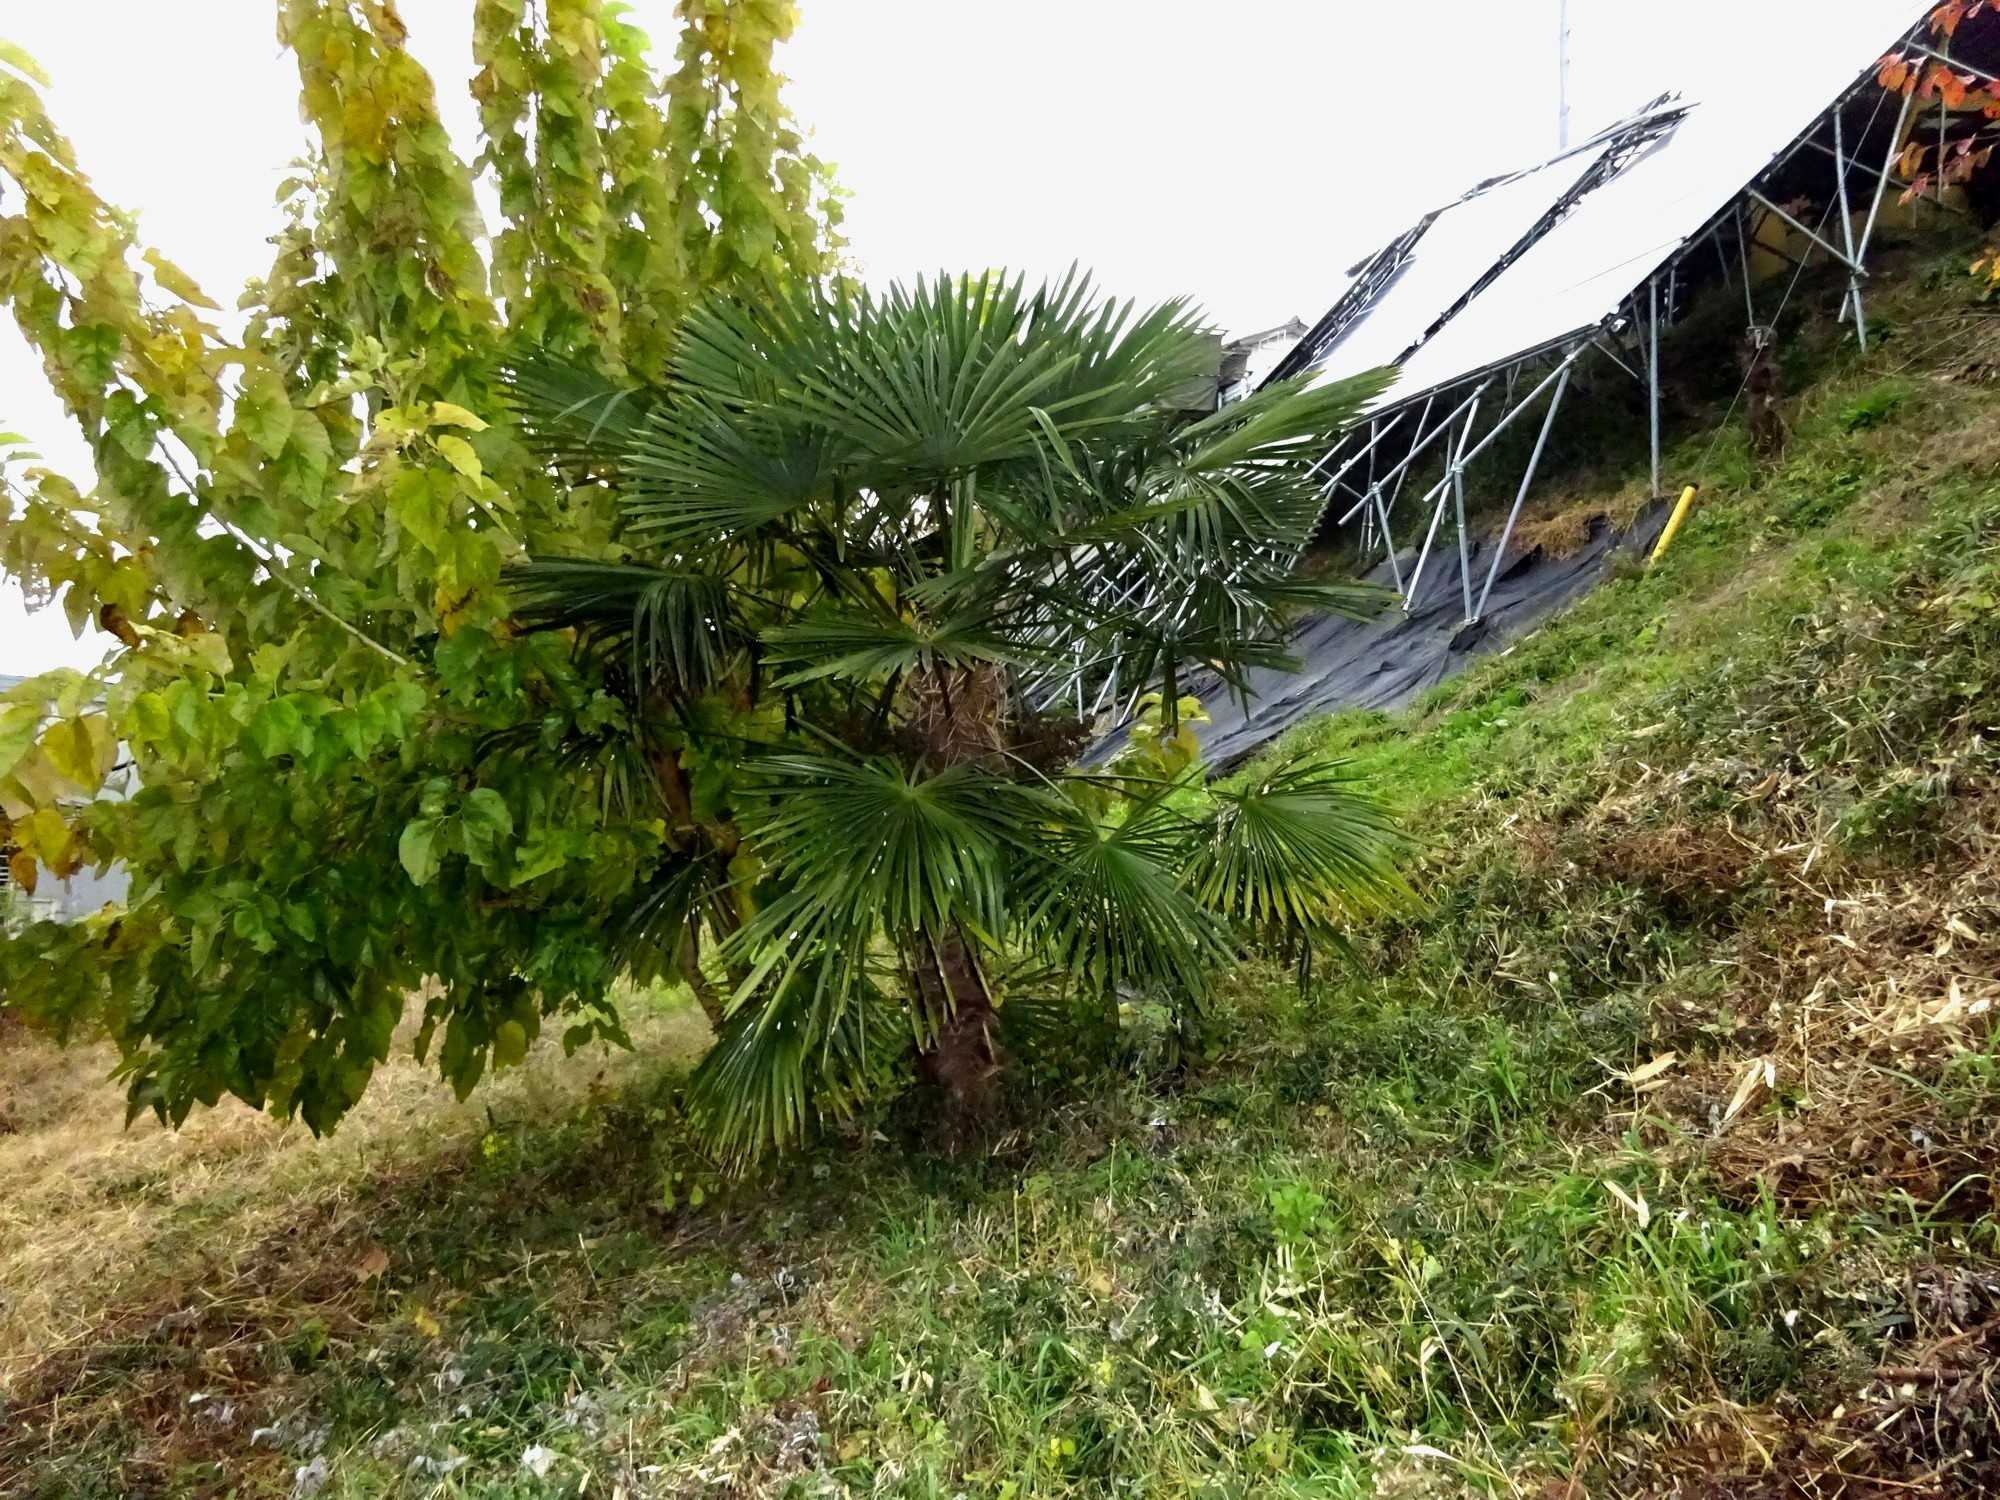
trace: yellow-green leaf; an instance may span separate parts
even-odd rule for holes
[[[19,704],[0,711],[0,777],[9,774],[34,744],[40,721],[40,711],[32,704]]]
[[[29,818],[15,825],[16,837],[21,847],[35,855],[42,863],[54,868],[59,866],[70,845],[70,829],[60,813],[54,808],[42,807]]]
[[[67,780],[87,791],[95,791],[116,760],[116,743],[102,714],[91,714],[62,720],[49,728],[42,738],[42,746],[55,770]]]
[[[162,287],[190,304],[219,311],[219,305],[203,293],[194,279],[155,250],[149,249],[143,255],[143,260],[152,270],[155,278]]]
[[[16,44],[0,40],[0,60],[45,89],[50,82],[48,76],[28,53]]]
[[[475,481],[483,477],[483,468],[477,455],[466,439],[453,435],[446,435],[435,439],[436,447],[455,470],[465,477]]]
[[[484,431],[489,424],[464,407],[447,401],[437,401],[432,404],[433,424],[463,427],[473,431]]]

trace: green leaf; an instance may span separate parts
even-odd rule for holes
[[[0,776],[8,775],[34,745],[41,720],[40,710],[32,704],[21,704],[0,709]]]
[[[484,431],[489,424],[464,407],[448,401],[434,401],[432,405],[432,421],[437,424],[463,427],[473,431]]]
[[[491,863],[501,843],[513,833],[513,818],[505,800],[497,790],[483,787],[470,792],[461,809],[461,835],[464,851],[475,863],[484,866]]]
[[[510,1020],[501,1024],[495,1031],[493,1041],[493,1059],[496,1067],[509,1067],[517,1065],[525,1058],[529,1043],[528,1031],[519,1021]]]
[[[251,735],[260,753],[268,760],[289,754],[303,756],[310,753],[314,739],[313,728],[305,719],[296,703],[289,696],[271,700],[257,712],[250,725]]]
[[[463,438],[447,434],[434,439],[437,450],[457,472],[468,479],[476,481],[483,477],[483,468],[480,460],[470,443]]]
[[[247,382],[235,404],[235,425],[266,457],[275,459],[284,448],[291,435],[295,414],[287,391],[275,375],[264,374]]]
[[[440,826],[435,819],[417,818],[405,825],[398,843],[399,860],[412,882],[421,887],[428,884],[438,871],[439,863],[436,846]]]

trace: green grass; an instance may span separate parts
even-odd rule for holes
[[[984,1151],[929,1154],[919,1120],[889,1109],[754,1183],[718,1182],[685,1147],[672,1065],[501,1106],[482,1127],[285,1179],[290,1221],[268,1214],[272,1183],[253,1171],[189,1207],[227,1251],[159,1267],[159,1288],[108,1299],[94,1328],[12,1382],[0,1407],[0,1494],[287,1495],[301,1466],[324,1463],[325,1495],[1358,1496],[1656,1494],[1680,1479],[1747,1496],[1776,1452],[1796,1478],[1858,1473],[1890,1494],[1971,1494],[1994,1472],[1996,1438],[1956,1393],[1989,1375],[2000,1278],[1992,1180],[2000,1056],[1983,1001],[2000,1000],[2000,774],[1992,747],[2000,714],[2000,394],[1940,377],[1896,329],[1940,302],[1926,271],[1875,304],[1879,349],[1859,360],[1808,304],[1785,459],[1755,467],[1736,428],[1687,434],[1667,468],[1705,477],[1705,502],[1660,568],[1609,582],[1553,623],[1396,715],[1342,714],[1300,727],[1276,750],[1351,756],[1408,811],[1425,904],[1357,932],[1360,969],[1322,968],[1303,994],[1274,963],[1246,960],[1197,1055],[1170,1069],[1144,1036],[1026,1045],[1007,1118]],[[131,1179],[130,1194],[171,1190],[172,1158]],[[1928,1369],[1902,1397],[1879,1366]]]

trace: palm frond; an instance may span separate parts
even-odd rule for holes
[[[1045,956],[1090,995],[1109,996],[1139,992],[1197,1000],[1209,990],[1210,970],[1228,962],[1232,954],[1223,929],[1189,894],[1180,876],[1186,825],[1163,791],[1136,805],[1120,823],[1102,823],[1069,798],[1051,798],[1051,815],[1032,827],[1031,850],[1018,875],[1021,942]]]
[[[1411,892],[1398,867],[1408,845],[1385,804],[1342,762],[1295,761],[1259,775],[1245,786],[1213,788],[1216,809],[1191,829],[1185,867],[1186,887],[1205,910],[1253,928],[1321,934],[1337,930],[1340,919],[1387,911],[1410,899]]]
[[[867,680],[939,666],[956,668],[984,664],[1021,664],[1038,656],[1035,647],[1011,639],[993,628],[992,616],[982,611],[962,611],[938,620],[906,613],[900,616],[828,608],[763,631],[767,659],[775,665],[794,667],[775,684],[787,688],[827,678]]]
[[[518,627],[532,631],[575,629],[582,649],[618,660],[629,669],[634,685],[669,682],[692,694],[703,690],[722,678],[727,661],[749,639],[728,581],[717,573],[673,570],[642,564],[618,564],[556,558],[536,558],[509,568],[503,578],[510,590]]]
[[[659,398],[654,394],[619,384],[582,365],[531,350],[504,361],[501,366],[503,398],[531,449],[552,464],[598,472],[612,471],[642,431]]]
[[[830,503],[835,496],[837,455],[826,435],[779,408],[732,409],[709,400],[687,397],[652,417],[629,445],[624,461],[621,499],[632,528],[666,553],[690,556],[713,552],[782,524],[796,530],[802,516],[810,527],[812,508]]]
[[[741,789],[739,820],[746,840],[765,861],[771,877],[820,906],[839,906],[888,931],[942,933],[964,923],[997,937],[1006,924],[1005,870],[1024,813],[1044,799],[1032,790],[970,766],[955,766],[928,775],[883,756],[858,759],[830,755],[784,754],[762,758]]]
[[[866,979],[855,986],[852,1002],[830,1017],[814,1002],[806,985],[781,986],[767,1001],[734,1012],[689,1081],[685,1098],[696,1132],[723,1164],[739,1171],[771,1152],[795,1146],[823,1124],[849,1116],[860,1103],[879,1092],[911,1045],[902,1005]]]

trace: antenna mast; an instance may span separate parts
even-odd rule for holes
[[[1558,144],[1559,150],[1566,150],[1569,144],[1570,130],[1569,85],[1569,46],[1570,38],[1569,15],[1569,0],[1558,0],[1559,19],[1558,24]]]

